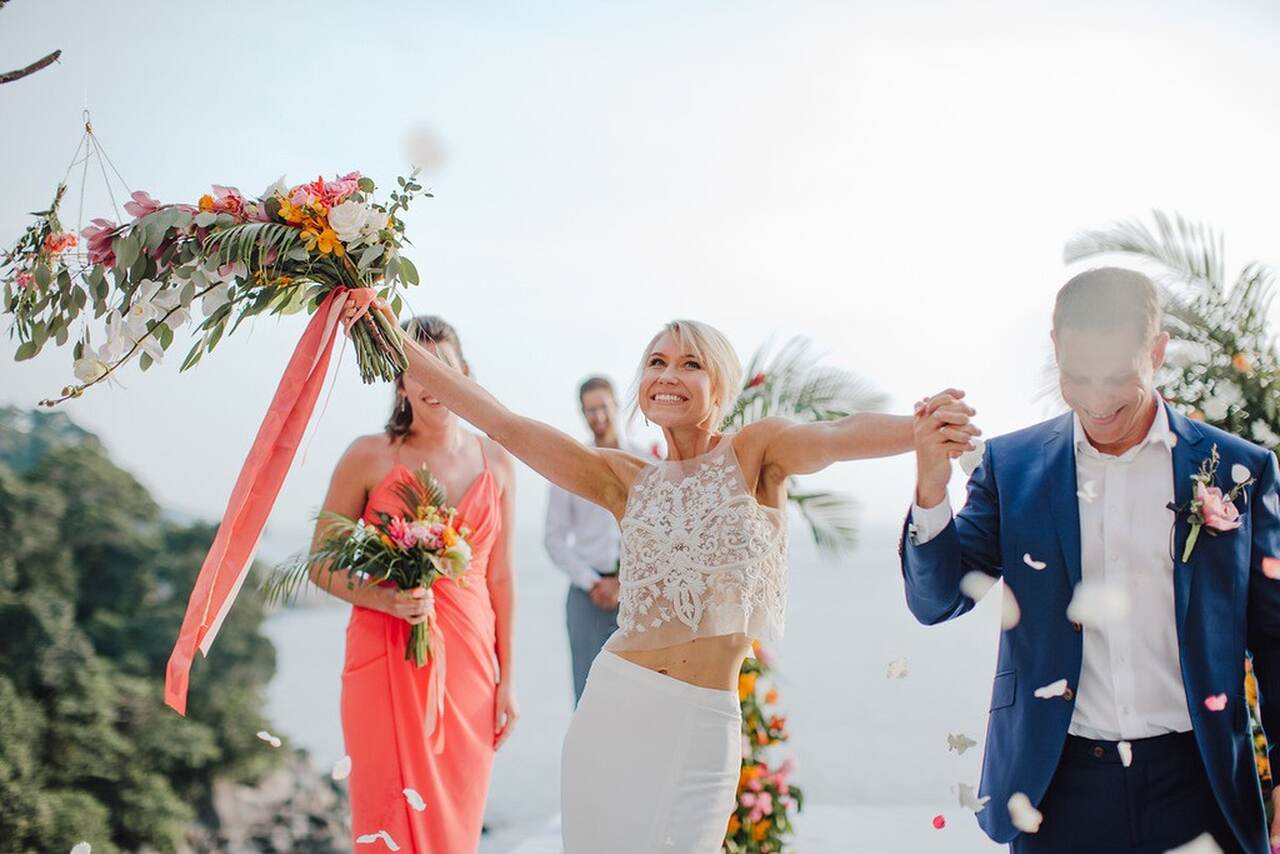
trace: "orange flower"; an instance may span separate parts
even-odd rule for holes
[[[741,827],[741,821],[737,815],[733,813],[730,817],[727,829],[727,835],[732,836],[737,834]]]
[[[1197,409],[1193,409],[1188,416],[1190,419],[1203,422],[1206,419],[1201,411]]]
[[[756,740],[759,745],[767,745],[769,741],[769,736],[767,732],[763,730],[759,730],[757,734]]]
[[[767,817],[762,819],[759,823],[754,824],[751,829],[751,833],[753,840],[759,842],[763,841],[768,833],[772,823],[771,819]]]
[[[778,690],[774,689],[770,689],[765,696],[765,702],[768,704],[773,704],[777,702],[779,698]]]
[[[458,541],[458,537],[452,528],[446,527],[442,534],[442,538],[446,548],[452,548]]]
[[[1251,367],[1251,362],[1248,356],[1243,353],[1236,353],[1232,360],[1232,365],[1235,370],[1240,373],[1247,373]]]
[[[754,692],[757,674],[753,673],[740,674],[739,685],[739,692],[740,700],[745,700],[745,698]]]
[[[213,212],[215,205],[213,197],[207,193],[200,197],[198,201],[198,207],[203,212]]]
[[[785,716],[774,716],[770,718],[768,725],[771,730],[778,730],[785,727]]]

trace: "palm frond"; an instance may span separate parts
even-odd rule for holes
[[[355,536],[360,522],[342,515],[326,511],[319,514],[318,522],[325,524],[325,534],[311,551],[275,568],[264,579],[259,588],[268,607],[293,601],[301,590],[306,588],[316,567],[331,571],[350,566],[360,547]]]
[[[1119,253],[1137,255],[1157,264],[1164,271],[1160,277],[1164,281],[1203,287],[1220,294],[1225,286],[1222,236],[1202,223],[1193,222],[1178,214],[1171,216],[1156,209],[1153,213],[1156,229],[1154,233],[1139,220],[1119,221],[1106,228],[1080,232],[1068,241],[1064,249],[1064,259],[1067,264],[1109,253]]]
[[[265,259],[273,258],[273,266],[285,260],[287,253],[301,242],[301,233],[298,228],[285,224],[270,222],[251,222],[231,226],[211,234],[204,242],[204,252],[211,254],[216,251],[216,257],[219,263],[243,262],[252,269],[266,266]]]
[[[887,404],[887,396],[879,392],[867,381],[850,372],[820,364],[809,339],[797,337],[791,339],[770,359],[771,346],[768,342],[756,351],[748,366],[745,384],[734,406],[722,422],[722,429],[728,431],[740,429],[747,424],[771,416],[784,416],[807,422],[817,422],[833,420],[861,411],[881,411]]]
[[[424,463],[415,474],[412,480],[399,482],[393,490],[404,504],[405,509],[411,513],[420,505],[444,506],[447,496],[444,486],[430,471]]]
[[[833,557],[848,556],[858,545],[857,523],[858,503],[847,494],[838,492],[814,491],[790,493],[789,498],[797,507],[809,528],[819,550]]]

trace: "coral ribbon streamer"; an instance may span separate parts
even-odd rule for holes
[[[430,654],[424,727],[429,746],[436,755],[443,751],[445,740],[445,727],[443,722],[445,698],[445,657],[444,636],[438,629],[435,619],[429,619],[428,623],[431,654]]]
[[[185,716],[190,668],[197,648],[206,655],[250,568],[263,529],[294,458],[322,388],[338,326],[349,301],[359,307],[353,322],[367,312],[376,295],[372,289],[337,288],[330,292],[314,314],[290,360],[233,489],[213,543],[197,577],[176,643],[167,665],[165,683],[165,703]]]

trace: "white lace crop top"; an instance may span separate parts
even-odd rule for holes
[[[747,487],[730,436],[723,436],[714,450],[693,459],[654,463],[638,474],[629,495],[621,524],[620,593],[618,628],[604,647],[611,651],[655,649],[684,643],[697,638],[739,634],[771,642],[783,636],[787,539],[786,511],[761,505]]]

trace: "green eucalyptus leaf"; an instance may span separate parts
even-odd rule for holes
[[[15,361],[24,361],[33,358],[39,351],[39,347],[32,341],[22,342],[17,349],[15,353]]]
[[[139,363],[141,370],[145,372],[151,367],[154,362],[150,355],[144,352],[139,359]]]
[[[404,281],[410,285],[415,285],[419,284],[419,275],[415,265],[407,258],[400,256],[399,259],[402,269],[400,274]]]

